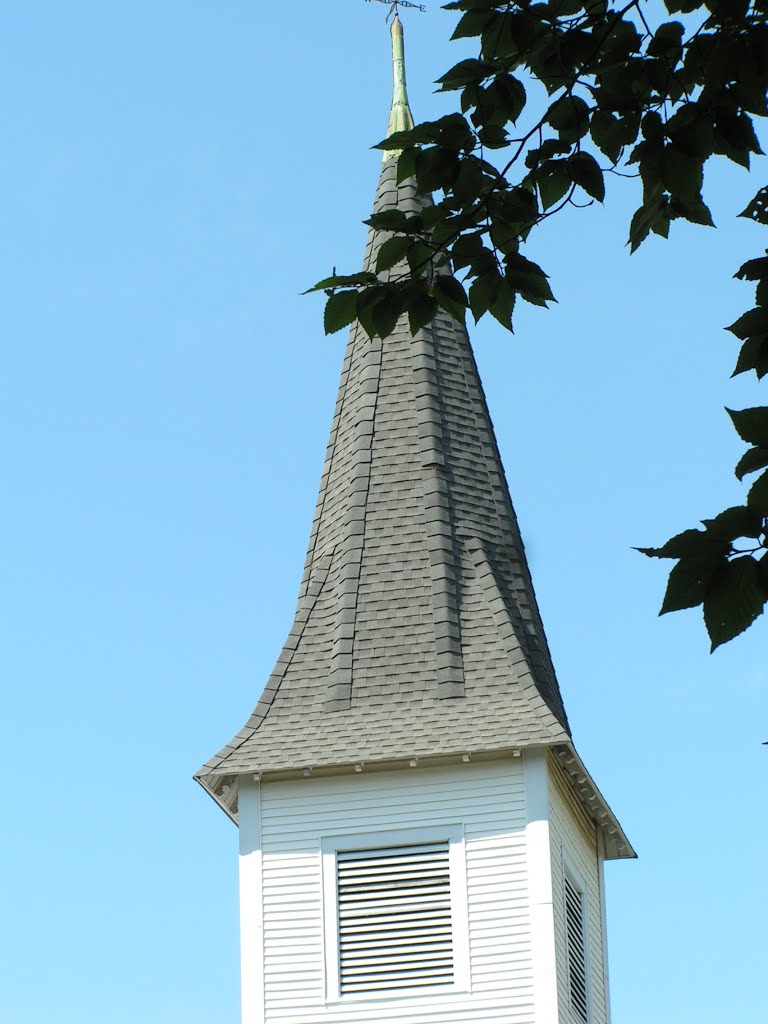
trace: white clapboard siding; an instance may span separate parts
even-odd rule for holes
[[[550,762],[550,822],[553,878],[553,903],[557,964],[558,996],[560,1024],[580,1024],[585,1018],[572,1008],[568,962],[568,926],[566,914],[565,874],[567,865],[583,886],[583,921],[587,938],[585,954],[587,977],[589,1024],[607,1024],[607,1005],[604,976],[604,943],[597,838],[595,826],[586,816],[570,790],[559,766]]]
[[[521,758],[443,768],[429,768],[262,784],[260,802],[261,868],[264,926],[264,1022],[274,1024],[390,1024],[395,1018],[405,1024],[534,1024],[525,837],[525,801]],[[359,968],[360,990],[353,992],[348,981],[339,1000],[326,1002],[322,838],[459,826],[464,835],[471,989],[458,991],[444,973],[439,984],[423,986],[423,962],[414,968],[419,985],[410,996],[399,977],[388,978],[393,987],[386,995],[366,993],[373,959],[380,977],[398,973],[380,969],[389,954],[384,944],[377,953],[354,960],[355,949],[371,952],[364,925],[357,940],[341,915],[340,928],[350,972]],[[418,928],[400,928],[397,942],[413,945],[414,956],[429,955],[433,944],[439,947],[434,971],[445,971],[445,932],[438,927],[428,941]],[[383,876],[394,873],[387,864],[380,864]],[[348,888],[352,906],[359,898]]]

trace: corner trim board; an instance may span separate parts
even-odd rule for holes
[[[528,886],[530,903],[534,1014],[535,1024],[558,1024],[557,968],[554,921],[548,769],[546,748],[533,748],[524,751],[524,778],[526,805],[526,825],[525,830],[528,867]]]

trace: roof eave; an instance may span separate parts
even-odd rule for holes
[[[238,775],[228,775],[196,774],[193,778],[234,823],[239,826],[238,817]]]
[[[587,813],[603,834],[606,859],[632,859],[638,857],[618,820],[589,773],[572,743],[552,745],[553,752]]]

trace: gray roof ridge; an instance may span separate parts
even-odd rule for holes
[[[570,732],[563,709],[563,721],[543,697],[534,668],[529,636],[524,627],[522,616],[519,608],[514,600],[505,600],[492,562],[482,541],[476,538],[466,543],[481,582],[484,595],[493,615],[498,632],[504,643],[511,665],[519,668],[517,680],[529,705],[545,727],[550,730],[553,739],[570,739]]]

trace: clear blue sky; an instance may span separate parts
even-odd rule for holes
[[[298,293],[332,268],[357,268],[379,163],[368,147],[385,133],[390,86],[384,8],[357,0],[329,3],[38,1],[3,5],[4,58],[0,70],[0,410],[3,712],[0,727],[5,768],[0,913],[0,1017],[11,1024],[236,1024],[239,1018],[236,829],[192,781],[192,773],[246,720],[290,626],[345,342],[321,334],[321,302]],[[721,329],[748,307],[751,292],[730,275],[766,244],[758,228],[734,217],[751,193],[746,173],[732,167],[710,175],[717,231],[674,225],[670,243],[655,238],[632,258],[625,246],[632,185],[612,181],[607,204],[561,218],[531,249],[550,274],[559,305],[548,311],[520,308],[514,339],[490,323],[474,331],[476,349],[578,748],[635,844],[641,859],[608,866],[610,960],[615,1024],[761,1024],[765,1019],[766,905],[767,621],[711,657],[698,611],[657,619],[665,568],[631,551],[632,545],[657,543],[743,497],[731,470],[742,448],[722,408],[766,402],[755,383],[729,380],[737,343]],[[436,10],[406,18],[410,97],[417,117],[446,110],[429,83],[453,60],[449,16]]]

